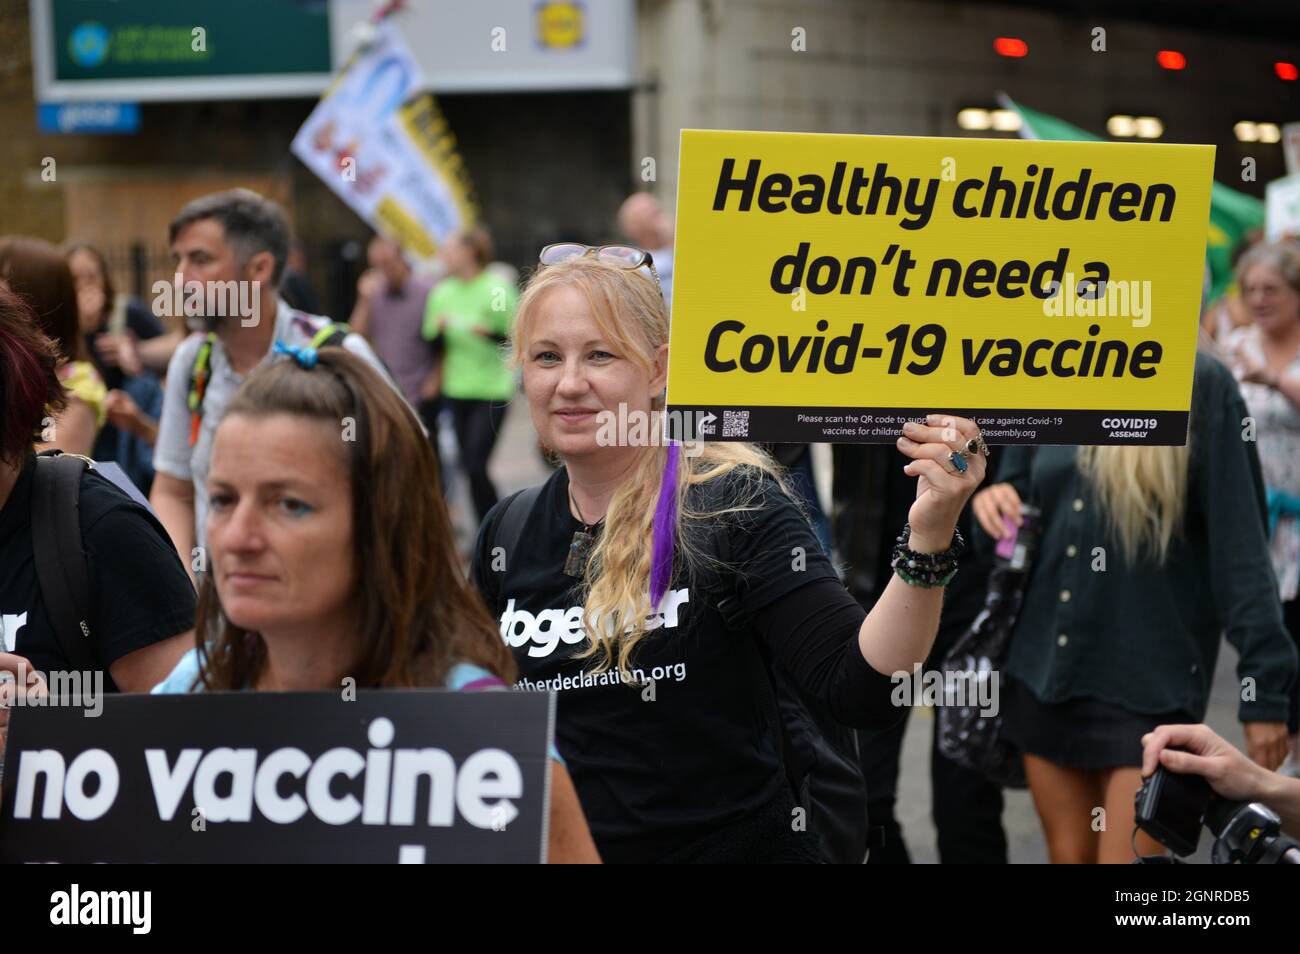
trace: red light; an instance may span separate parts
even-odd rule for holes
[[[994,40],[994,49],[1000,56],[1018,58],[1026,56],[1028,51],[1027,43],[1019,38],[999,37]]]
[[[1300,70],[1298,70],[1296,64],[1287,62],[1275,62],[1274,67],[1276,75],[1281,79],[1287,81],[1296,81],[1300,74]]]
[[[1169,50],[1160,50],[1157,55],[1157,62],[1163,68],[1169,70],[1181,70],[1185,68],[1186,64],[1186,59],[1184,55],[1177,51]]]

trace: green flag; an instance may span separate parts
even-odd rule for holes
[[[1219,298],[1233,282],[1230,254],[1247,232],[1264,225],[1266,207],[1260,200],[1215,182],[1212,186],[1206,257],[1210,276],[1210,301]],[[1098,141],[1102,138],[1052,116],[1026,107],[1001,94],[998,99],[1004,107],[1019,113],[1022,122],[1020,132],[1022,137],[1034,139],[1080,141]]]

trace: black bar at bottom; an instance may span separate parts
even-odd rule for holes
[[[881,408],[688,405],[670,404],[668,432],[674,440],[753,441],[783,443],[893,443],[901,433],[902,424],[909,420],[923,420],[928,413],[949,413],[977,421],[988,444],[1145,445],[1182,445],[1187,441],[1188,411],[1048,410],[945,408]]]

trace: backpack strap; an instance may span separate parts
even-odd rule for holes
[[[736,632],[744,630],[748,624],[748,617],[742,605],[736,588],[725,580],[724,576],[731,565],[731,555],[730,540],[725,525],[717,525],[712,535],[714,556],[722,572],[708,572],[705,587],[714,601],[714,606],[729,630]]]
[[[211,374],[210,364],[213,349],[218,339],[215,332],[209,332],[200,345],[191,368],[189,389],[187,402],[191,415],[189,441],[191,448],[196,444],[201,431],[204,403],[208,384]]]
[[[343,342],[351,331],[350,326],[345,323],[328,322],[311,337],[310,347],[317,350],[321,348],[335,346],[342,347]]]
[[[33,548],[38,584],[59,645],[70,664],[75,668],[89,671],[102,669],[96,658],[90,625],[92,603],[87,563],[82,544],[79,515],[79,497],[82,478],[89,465],[89,459],[54,451],[37,455],[32,502]]]
[[[545,484],[539,484],[519,492],[510,498],[502,514],[492,531],[491,549],[502,546],[507,554],[514,552],[521,538],[525,522],[541,494]]]
[[[196,444],[200,433],[207,387],[211,376],[211,355],[218,338],[215,332],[209,332],[201,343],[191,367],[188,405],[191,415],[189,442],[191,447]],[[310,345],[313,349],[331,346],[341,346],[352,329],[345,323],[326,322],[311,338]]]
[[[717,568],[705,574],[704,588],[729,631],[742,632],[750,626],[751,620],[741,601],[734,576],[731,572],[731,546],[726,524],[720,523],[714,527],[711,535],[714,559],[719,562]],[[769,649],[761,639],[755,637],[754,642],[763,663],[772,706],[776,713],[780,734],[780,753],[787,780],[799,804],[804,804],[803,789],[811,764],[807,753],[802,753],[791,733],[787,715],[782,704],[783,693],[782,682],[776,670],[777,663]]]

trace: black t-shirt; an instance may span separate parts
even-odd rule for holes
[[[195,594],[187,574],[172,545],[138,505],[102,476],[89,471],[83,476],[79,500],[79,515],[92,599],[90,623],[94,650],[105,671],[105,688],[116,689],[107,670],[113,662],[134,651],[193,628],[195,620]],[[35,466],[35,456],[29,458],[0,514],[0,612],[3,616],[3,649],[28,658],[34,667],[44,673],[74,668],[60,647],[38,585],[32,538],[31,504]]]
[[[705,558],[690,573],[678,554],[669,591],[632,659],[633,676],[654,681],[652,693],[644,683],[624,684],[616,672],[593,675],[594,659],[574,660],[587,642],[581,623],[583,599],[580,582],[562,573],[573,532],[582,529],[567,507],[567,472],[561,467],[547,482],[523,526],[517,553],[494,560],[495,530],[511,498],[502,501],[485,517],[471,574],[513,650],[520,672],[519,689],[557,690],[557,747],[566,762],[600,851],[628,860],[656,860],[718,827],[761,811],[786,785],[780,758],[781,731],[761,646],[843,722],[875,725],[898,718],[888,699],[892,683],[865,663],[856,644],[864,612],[839,582],[803,515],[771,478],[743,468],[692,489],[688,505],[696,512],[722,509],[747,487],[754,488],[753,511],[725,515],[712,530],[697,529],[690,538],[701,551],[716,552],[711,533],[726,532],[729,552],[724,586],[739,597],[748,623],[740,630],[729,630],[716,607]],[[778,839],[791,833],[788,820],[771,832]]]

